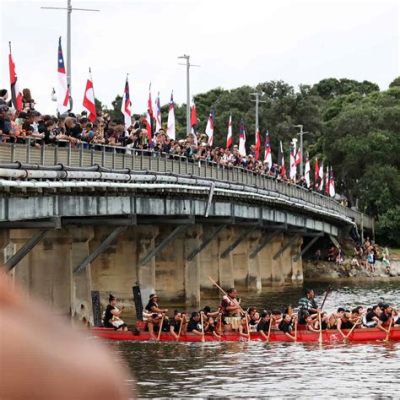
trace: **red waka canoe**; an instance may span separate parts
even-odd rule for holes
[[[150,336],[148,332],[141,332],[138,335],[131,332],[121,332],[115,331],[111,328],[93,328],[91,331],[93,335],[109,340],[124,341],[138,341],[140,342],[151,341]],[[361,328],[353,331],[347,340],[350,342],[369,342],[382,341],[386,339],[386,333],[376,328]],[[242,338],[238,333],[230,332],[224,334],[220,340],[211,335],[205,334],[205,341],[210,342],[235,342],[248,339]],[[318,342],[319,334],[310,331],[302,330],[297,331],[297,342]],[[323,343],[334,343],[343,341],[341,334],[336,330],[325,330],[322,334]],[[280,331],[271,331],[270,342],[291,342],[293,341]],[[189,333],[181,334],[179,342],[201,342],[202,336]],[[400,327],[395,327],[391,329],[389,341],[400,341]],[[177,342],[170,333],[161,333],[160,341],[165,342]],[[266,341],[259,333],[251,333],[251,341]],[[347,334],[349,330],[343,330],[343,334]]]

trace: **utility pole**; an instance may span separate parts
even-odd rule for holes
[[[300,165],[300,177],[304,176],[303,161],[303,136],[304,134],[308,134],[310,132],[304,132],[303,129],[303,125],[301,124],[297,125],[294,125],[294,127],[300,128],[300,132],[298,134],[300,137],[300,152],[301,156]]]
[[[266,103],[266,101],[264,100],[260,100],[260,96],[261,97],[265,94],[262,92],[258,92],[254,93],[250,93],[250,95],[255,96],[255,100],[250,100],[254,102],[255,102],[255,133],[256,135],[259,130],[259,104],[262,103]]]
[[[71,78],[72,74],[71,67],[71,17],[72,11],[84,11],[97,12],[101,10],[95,9],[72,8],[71,0],[67,0],[67,7],[39,7],[42,9],[65,10],[67,10],[67,67],[67,83],[69,90],[70,95],[70,99],[72,99],[71,84]],[[70,101],[71,105],[72,110],[72,101]]]
[[[178,57],[178,59],[185,59],[186,63],[185,64],[181,64],[181,63],[178,65],[182,65],[186,66],[186,96],[187,98],[186,111],[187,135],[189,135],[191,131],[191,126],[190,105],[190,67],[195,66],[195,67],[199,67],[199,65],[195,65],[190,63],[190,55],[183,54],[185,55]]]

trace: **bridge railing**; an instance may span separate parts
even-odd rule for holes
[[[239,183],[269,190],[275,193],[285,195],[297,200],[338,212],[354,220],[357,224],[369,229],[373,228],[373,219],[355,210],[343,206],[334,200],[317,192],[314,192],[300,186],[275,179],[269,176],[255,173],[241,167],[229,167],[207,161],[196,161],[183,156],[144,150],[123,147],[100,145],[89,146],[85,144],[73,146],[68,142],[58,142],[57,145],[46,145],[38,147],[31,144],[22,144],[4,143],[0,144],[0,164],[19,162],[27,164],[35,164],[45,166],[53,166],[59,164],[75,167],[87,167],[95,165],[112,169],[124,169],[128,168],[135,171],[146,171],[158,173],[171,173],[179,175],[190,175],[194,177]]]

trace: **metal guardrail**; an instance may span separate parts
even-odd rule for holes
[[[18,144],[4,143],[0,144],[0,164],[17,162],[47,166],[53,166],[59,164],[75,167],[88,167],[96,164],[106,168],[115,169],[124,169],[128,168],[135,171],[143,171],[169,173],[180,175],[189,175],[202,178],[239,183],[273,191],[326,209],[338,212],[350,218],[358,225],[368,229],[373,229],[374,223],[372,218],[352,209],[343,206],[334,200],[319,193],[311,191],[299,186],[274,179],[266,175],[261,175],[240,167],[228,167],[206,161],[195,161],[183,156],[155,152],[147,150],[130,149],[125,147],[94,145],[89,148],[89,144],[81,144],[74,147],[68,142],[60,142],[56,145],[51,145],[36,147],[29,144]]]

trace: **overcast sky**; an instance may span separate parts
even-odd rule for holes
[[[92,13],[75,11],[72,18],[72,92],[76,111],[80,110],[88,66],[92,68],[96,96],[109,106],[117,94],[122,94],[126,72],[130,75],[131,96],[134,112],[143,112],[146,108],[149,81],[152,81],[153,97],[160,90],[162,104],[167,103],[172,89],[177,103],[185,102],[185,68],[178,65],[177,55],[190,54],[194,63],[201,67],[192,69],[191,79],[192,95],[220,86],[227,89],[246,84],[252,85],[268,80],[284,80],[295,86],[301,83],[311,84],[328,77],[375,81],[383,90],[399,74],[400,62],[399,40],[400,30],[399,18],[400,10],[399,2],[392,0],[246,0],[157,0],[87,1],[73,0],[73,6],[80,8],[99,8],[100,12]],[[14,59],[21,88],[30,87],[40,112],[53,113],[56,105],[50,99],[51,90],[56,83],[58,36],[63,36],[64,57],[66,57],[66,11],[41,10],[40,6],[64,6],[68,1],[16,1],[0,0],[0,42],[1,46],[0,87],[9,87],[8,64],[8,40],[12,42]]]

